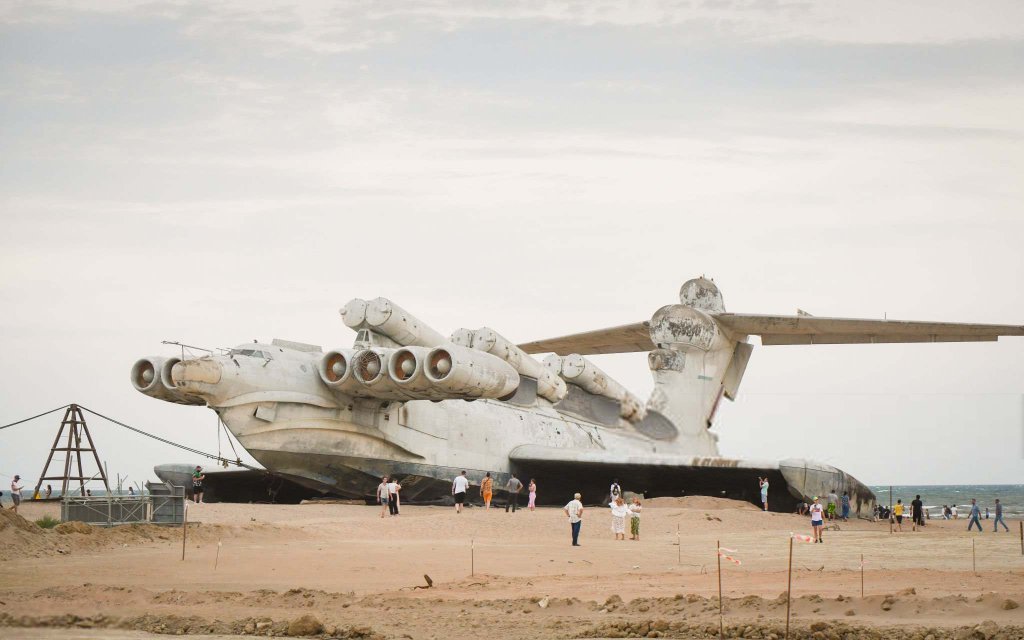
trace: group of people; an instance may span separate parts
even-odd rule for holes
[[[902,531],[902,523],[906,513],[906,508],[901,499],[897,499],[896,504],[890,508],[883,505],[875,505],[873,515],[873,521],[890,520],[896,525],[898,531]],[[925,526],[925,520],[930,518],[924,506],[920,495],[916,495],[914,500],[910,504],[910,513],[912,521],[912,531]],[[968,532],[977,526],[979,532],[983,530],[981,523],[982,513],[976,499],[972,498],[970,506]],[[995,515],[993,523],[993,532],[998,531],[999,524],[1003,526],[1005,531],[1010,531],[1004,519],[1003,505],[998,497],[994,502]],[[956,504],[951,505],[943,505],[941,515],[944,520],[956,520],[959,516]],[[984,519],[989,519],[989,509],[985,508]]]
[[[640,541],[640,521],[642,509],[642,504],[639,496],[634,495],[631,502],[627,505],[620,486],[616,479],[611,485],[609,494],[610,500],[609,506],[611,511],[611,530],[615,540],[625,540],[625,528],[628,519],[630,530],[630,540]],[[581,493],[575,493],[573,499],[562,508],[569,521],[571,529],[572,546],[580,546],[579,537],[584,510]]]
[[[461,513],[466,500],[471,483],[467,476],[467,472],[464,470],[454,478],[451,489],[456,513]],[[519,505],[519,496],[524,487],[523,483],[519,480],[516,474],[512,472],[505,486],[507,497],[504,511],[514,513]],[[485,510],[490,509],[494,493],[494,480],[490,472],[487,472],[480,484],[480,494]],[[527,510],[534,511],[536,507],[537,487],[535,479],[531,479],[527,487],[528,497]]]
[[[377,498],[382,507],[380,517],[384,518],[386,513],[392,517],[400,515],[400,498],[399,494],[401,486],[394,477],[382,476],[381,483],[377,489]]]

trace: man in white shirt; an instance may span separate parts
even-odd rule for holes
[[[455,509],[457,513],[461,513],[469,483],[465,470],[463,470],[460,475],[454,479],[452,487],[452,493],[455,503]]]
[[[15,475],[11,484],[11,494],[13,502],[12,510],[17,513],[21,500],[21,492],[23,487],[20,483],[20,475]]]
[[[391,477],[388,482],[389,502],[388,500],[389,514],[392,516],[396,516],[400,515],[399,510],[399,490],[401,489],[401,485],[397,482],[395,478]]]
[[[574,493],[574,499],[567,504],[563,509],[569,520],[571,526],[572,536],[572,546],[580,546],[578,540],[584,508],[581,502],[581,493]]]
[[[383,518],[389,507],[390,491],[388,485],[388,479],[386,475],[380,479],[382,480],[377,489],[377,497],[379,502],[382,506],[380,517]]]

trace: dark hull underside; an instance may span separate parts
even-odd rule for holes
[[[324,496],[335,496],[372,502],[382,475],[394,476],[402,485],[402,500],[406,503],[442,503],[451,501],[451,481],[463,469],[398,461],[270,451],[253,451],[254,456],[275,472],[253,471],[216,471],[207,474],[204,501],[297,503],[301,500]],[[639,494],[647,498],[701,495],[733,499],[760,505],[759,475],[770,481],[769,506],[772,511],[792,512],[797,507],[799,492],[791,491],[779,469],[766,468],[612,465],[587,463],[534,461],[514,464],[513,469],[525,486],[533,478],[538,486],[537,504],[563,506],[579,491],[585,504],[607,503],[609,485],[616,478],[625,491]],[[468,495],[469,502],[481,502],[479,486],[487,470],[465,469],[472,485]],[[493,472],[496,504],[501,504],[508,498],[502,489],[510,474]],[[173,483],[192,489],[187,466],[182,474],[174,474]],[[182,465],[163,465],[157,473],[165,482],[172,479],[167,467],[186,467]],[[519,500],[526,501],[524,489]]]

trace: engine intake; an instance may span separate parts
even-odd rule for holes
[[[433,384],[436,389],[445,393],[468,398],[504,398],[515,392],[520,383],[519,374],[510,364],[500,358],[485,352],[454,345],[448,345],[429,350],[424,363],[425,375]]]
[[[202,398],[189,394],[177,389],[171,378],[171,369],[180,362],[180,358],[151,357],[141,359],[135,362],[131,370],[131,382],[136,389],[145,395],[172,403],[201,406],[207,404]]]

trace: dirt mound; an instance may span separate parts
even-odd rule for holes
[[[749,502],[737,500],[707,496],[686,496],[684,497],[662,497],[649,499],[644,502],[644,507],[669,507],[695,509],[728,509],[759,510],[757,506]]]
[[[77,552],[119,547],[132,547],[149,544],[172,543],[181,544],[181,528],[146,524],[121,525],[109,528],[73,521],[61,523],[51,530],[45,530],[17,514],[4,509],[0,514],[0,561],[23,557],[42,557],[50,555],[65,555]],[[191,524],[188,529],[188,545],[201,546],[205,544],[214,544],[219,540],[235,534],[238,528],[221,525],[201,525]]]
[[[232,621],[210,620],[194,615],[187,616],[150,614],[121,617],[99,614],[84,616],[71,614],[44,616],[15,616],[3,611],[0,615],[0,627],[26,628],[37,627],[105,629],[122,629],[169,635],[207,635],[211,634],[284,636],[295,637],[315,637],[350,640],[383,640],[384,636],[365,626],[338,625],[326,627],[315,618],[307,615],[291,620],[274,620],[268,617],[236,619]]]
[[[32,522],[9,509],[4,508],[0,510],[0,532],[12,527],[30,533],[41,533],[42,529]]]
[[[84,534],[91,534],[93,531],[93,527],[82,522],[74,521],[61,523],[53,529],[59,534],[64,535],[75,533]]]

